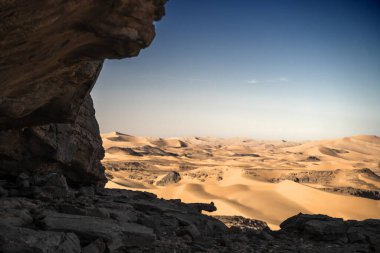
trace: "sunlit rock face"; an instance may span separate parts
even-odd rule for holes
[[[122,58],[136,56],[142,48],[148,47],[154,36],[153,21],[160,19],[164,12],[162,0],[151,1],[131,0],[104,1],[100,2],[96,0],[72,1],[63,0],[25,1],[9,1],[1,0],[0,5],[0,14],[1,22],[0,35],[1,39],[0,66],[1,99],[0,104],[0,123],[2,128],[19,127],[55,122],[73,122],[84,99],[93,86],[101,67],[102,61],[106,58]]]
[[[104,154],[91,100],[89,94],[98,76],[105,58],[122,58],[136,56],[142,48],[148,47],[155,35],[153,23],[164,15],[164,0],[118,0],[104,1],[90,0],[76,1],[70,0],[12,1],[0,0],[0,90],[0,139],[0,175],[17,175],[21,170],[62,171],[66,176],[70,184],[102,184],[106,181],[100,161]]]

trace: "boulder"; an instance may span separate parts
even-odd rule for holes
[[[170,172],[155,184],[161,186],[165,186],[167,185],[176,183],[180,181],[181,179],[181,177],[179,173],[175,171],[172,171]]]
[[[33,218],[29,210],[25,209],[15,209],[11,208],[11,209],[0,208],[0,224],[12,226],[25,226],[30,224],[33,222]]]
[[[260,220],[250,219],[245,217],[239,216],[224,216],[218,215],[213,217],[223,222],[226,226],[231,227],[236,226],[234,227],[238,227],[242,230],[247,232],[249,231],[255,233],[259,233],[264,230],[269,230],[267,223]]]
[[[309,214],[304,214],[300,213],[287,219],[280,224],[280,228],[286,230],[296,230],[303,231],[305,227],[305,223],[309,221],[326,221],[343,222],[343,219],[339,218],[333,218],[326,215],[317,214],[313,215]]]
[[[0,224],[0,252],[7,253],[13,253],[17,252],[24,253],[32,253],[36,252],[47,253],[80,253],[81,251],[80,242],[78,238],[75,234],[71,233],[67,233],[47,231],[42,231],[34,230],[26,228],[18,228],[10,226],[7,226]]]
[[[217,210],[217,209],[213,202],[210,202],[210,204],[206,203],[189,203],[188,206],[192,207],[195,211],[201,213],[202,211],[213,212]]]
[[[75,122],[71,123],[49,124],[30,127],[26,127],[21,130],[16,129],[5,131],[0,131],[0,175],[10,175],[19,177],[19,183],[26,187],[29,181],[24,177],[26,171],[29,175],[53,173],[63,174],[66,178],[69,184],[76,187],[94,184],[104,185],[106,181],[103,167],[100,162],[104,156],[104,151],[99,131],[99,127],[96,121],[91,97],[87,96],[84,100],[78,112]],[[5,155],[8,159],[2,159]]]
[[[4,225],[13,226],[25,226],[31,224],[33,220],[32,212],[37,209],[37,205],[25,198],[0,198],[0,224]]]
[[[156,237],[152,229],[146,227],[135,223],[120,223],[114,220],[95,217],[57,213],[57,212],[46,211],[42,214],[44,217],[41,222],[46,230],[72,232],[78,235],[82,242],[89,243],[96,239],[101,238],[107,242],[107,245],[110,252],[126,249],[130,247],[138,246],[142,248],[151,246],[150,245],[155,241]]]
[[[58,173],[51,173],[44,175],[38,175],[34,176],[33,185],[37,186],[35,189],[35,195],[37,198],[51,200],[59,198],[66,198],[73,197],[74,193],[71,190],[67,183],[65,176]]]
[[[331,220],[327,221],[315,220],[310,220],[306,222],[305,222],[303,226],[304,226],[304,231],[308,234],[312,236],[316,239],[327,240],[336,240],[340,238],[344,238],[347,231],[347,227],[344,223],[343,220]]]
[[[101,253],[105,252],[106,248],[106,245],[102,239],[96,239],[96,240],[92,242],[86,246],[82,249],[82,253]]]

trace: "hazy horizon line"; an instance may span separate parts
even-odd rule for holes
[[[221,136],[213,135],[215,136],[207,135],[186,135],[176,136],[170,135],[162,136],[152,135],[148,135],[132,134],[120,131],[111,131],[109,132],[102,132],[99,134],[103,135],[113,133],[122,134],[136,137],[157,138],[167,139],[176,138],[204,138],[227,139],[246,139],[250,140],[273,141],[292,141],[296,142],[310,141],[323,140],[340,139],[352,137],[363,136],[368,136],[380,138],[380,136],[375,134],[371,134],[365,133],[367,134],[360,133],[362,134],[356,134],[333,137],[311,138],[306,139],[298,138],[263,138],[247,136],[238,136],[240,135],[232,136]]]

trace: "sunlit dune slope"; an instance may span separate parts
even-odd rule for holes
[[[278,184],[274,184],[261,182],[244,178],[241,172],[231,170],[227,173],[225,182],[219,184],[215,183],[195,183],[188,180],[184,180],[178,183],[165,187],[158,187],[142,189],[156,194],[160,197],[168,199],[180,199],[185,202],[214,202],[218,209],[213,215],[239,215],[247,217],[266,221],[272,229],[277,229],[279,224],[284,220],[289,217],[300,212],[307,213],[317,213],[326,214],[335,217],[341,217],[347,219],[356,219],[360,220],[370,218],[380,218],[380,201],[367,199],[324,192],[313,188],[290,181],[284,181]],[[125,188],[134,190],[137,188],[131,187],[123,187],[122,181],[116,183],[110,182],[107,186],[111,188]]]
[[[285,219],[300,212],[307,213],[319,213],[347,219],[355,219],[380,218],[380,200],[375,200],[380,186],[379,168],[380,164],[380,138],[375,136],[356,136],[332,140],[302,142],[274,141],[260,141],[242,138],[224,139],[205,137],[169,138],[137,137],[115,132],[102,135],[106,154],[104,162],[109,180],[107,187],[147,191],[168,199],[180,199],[185,202],[214,202],[218,209],[213,215],[238,215],[266,221],[272,228],[276,228]],[[179,172],[180,180],[175,183],[168,183],[165,187],[156,184],[170,171]],[[367,198],[354,196],[351,194],[369,194],[374,194]],[[364,193],[356,190],[369,191]]]

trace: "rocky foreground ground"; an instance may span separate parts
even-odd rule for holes
[[[56,173],[33,176],[22,173],[18,177],[1,180],[0,195],[0,253],[28,252],[93,253],[119,252],[266,252],[380,252],[380,220],[348,221],[323,215],[315,215],[299,214],[284,221],[279,231],[271,231],[264,222],[251,220],[240,217],[218,217],[231,227],[228,227],[216,218],[201,214],[202,210],[212,211],[216,209],[213,204],[204,204],[198,203],[186,204],[178,200],[163,200],[150,193],[125,190],[107,189],[100,187],[84,187],[73,189],[69,187],[64,176]]]

